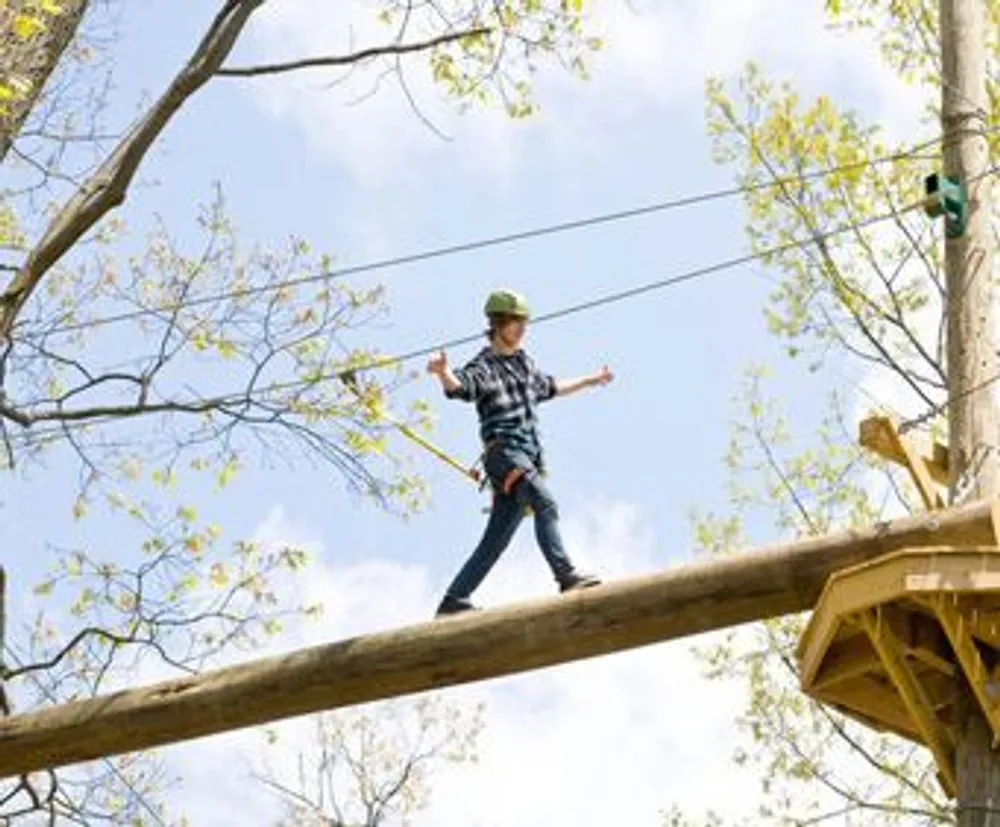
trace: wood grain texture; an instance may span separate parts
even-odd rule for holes
[[[992,166],[986,131],[991,103],[987,90],[987,43],[986,4],[981,0],[939,0],[939,17],[941,52],[941,122],[945,140],[943,145],[944,175],[957,176],[969,189],[969,220],[963,236],[945,239],[945,266],[950,488],[953,498],[960,482],[968,473],[973,497],[993,497],[997,490],[999,469],[997,447],[1000,431],[995,384],[998,370],[993,259],[992,174],[986,174]],[[996,805],[1000,797],[1000,753],[992,749],[993,732],[971,696],[961,726],[962,735],[957,749],[958,827],[986,827],[994,822]]]
[[[89,6],[89,0],[59,0],[60,13],[52,17],[45,16],[46,27],[27,39],[16,36],[13,29],[14,21],[21,14],[38,15],[35,4],[24,0],[11,0],[0,5],[0,76],[5,80],[16,78],[27,82],[28,86],[25,92],[7,103],[6,112],[0,112],[0,163],[4,160],[14,140],[19,133],[53,72],[73,38]]]
[[[628,649],[812,608],[831,573],[900,548],[934,545],[989,545],[995,542],[991,502],[983,502],[826,536],[783,543],[609,583],[586,590],[418,624],[391,631],[353,638],[201,674],[0,720],[0,777],[70,764],[101,756],[136,751],[303,714],[507,675]]]

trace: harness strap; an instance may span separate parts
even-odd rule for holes
[[[505,495],[509,496],[513,488],[525,474],[525,469],[521,468],[515,468],[507,474],[503,482],[502,487]]]

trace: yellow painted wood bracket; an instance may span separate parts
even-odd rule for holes
[[[969,610],[961,605],[959,596],[939,594],[932,598],[939,619],[961,664],[967,681],[992,729],[994,746],[1000,742],[1000,711],[996,688],[971,634],[971,625],[967,618]]]
[[[902,436],[893,420],[886,416],[873,416],[859,423],[859,441],[861,445],[887,460],[894,462],[908,469],[927,509],[939,509],[944,507],[944,502],[935,484],[948,485],[947,449],[935,443],[932,455],[928,456],[917,451],[910,440]]]
[[[954,757],[954,746],[949,732],[942,726],[924,689],[913,673],[905,659],[901,643],[886,620],[884,610],[880,607],[865,611],[861,617],[866,631],[886,670],[892,679],[913,721],[918,727],[925,742],[935,757],[947,794],[954,797],[957,790],[957,780]]]
[[[819,701],[835,707],[872,729],[889,731],[927,746],[934,756],[945,793],[954,796],[958,712],[961,700],[969,691],[992,727],[995,743],[1000,744],[1000,549],[993,545],[969,545],[901,549],[830,574],[796,648],[802,690]]]

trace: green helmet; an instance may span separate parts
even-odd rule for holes
[[[530,315],[530,310],[526,301],[522,295],[506,289],[500,289],[489,294],[484,309],[485,316],[502,315],[514,316],[528,319]]]

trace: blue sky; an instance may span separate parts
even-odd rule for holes
[[[433,137],[392,92],[352,108],[345,105],[343,90],[324,90],[315,76],[260,81],[216,80],[174,120],[146,173],[160,180],[121,210],[137,228],[158,212],[179,228],[192,225],[191,204],[209,198],[214,180],[222,184],[242,239],[268,242],[299,234],[349,265],[725,187],[731,172],[710,163],[700,91],[706,70],[733,76],[747,57],[759,58],[768,70],[793,73],[805,92],[822,90],[899,130],[912,112],[863,43],[844,43],[821,29],[819,2],[748,3],[739,12],[716,0],[702,4],[648,2],[632,17],[614,4],[603,5],[612,34],[588,84],[552,76],[540,85],[541,116],[515,125],[494,114],[441,115],[454,140]],[[528,345],[541,365],[560,375],[576,375],[609,363],[618,378],[611,386],[548,405],[543,420],[554,488],[567,518],[567,532],[590,567],[609,577],[673,563],[688,553],[688,509],[724,507],[724,453],[742,373],[752,362],[771,362],[790,417],[808,427],[823,410],[827,390],[843,381],[829,372],[816,377],[785,360],[764,327],[762,309],[770,285],[757,267],[743,267],[532,329]],[[385,281],[393,315],[373,340],[385,351],[400,352],[478,330],[483,294],[497,284],[521,289],[542,313],[746,252],[742,206],[731,200],[374,273],[358,281]],[[262,533],[306,541],[319,551],[332,595],[344,596],[344,584],[380,565],[353,617],[334,610],[325,638],[375,625],[419,620],[431,613],[441,590],[479,537],[482,499],[451,470],[419,452],[413,456],[434,490],[430,510],[405,524],[352,501],[330,473],[250,469],[227,492],[201,504],[203,515],[222,524],[231,537]],[[27,588],[47,562],[46,542],[115,544],[123,535],[113,522],[80,527],[69,518],[71,469],[59,462],[3,487],[12,590]],[[192,46],[216,4],[150,1],[128,8],[118,58],[117,123],[124,124],[140,91],[157,92]],[[342,50],[348,21],[367,33],[365,9],[349,5],[320,11],[300,0],[273,0],[238,51],[243,60]],[[527,527],[495,571],[483,600],[528,596],[551,589]],[[474,409],[444,401],[428,378],[417,390],[435,401],[439,442],[470,460],[477,450]],[[539,723],[514,701],[537,684],[529,677],[504,681],[493,698],[527,732]],[[671,679],[658,668],[642,673],[646,661],[623,654],[616,668],[624,686]],[[639,744],[649,723],[609,719],[607,732]],[[566,720],[580,708],[563,693],[567,679],[545,673]],[[468,824],[468,813],[451,799],[429,824]],[[669,803],[670,789],[657,791],[651,777],[635,801]],[[658,760],[675,761],[678,745],[644,746]],[[669,691],[706,693],[688,663],[687,682]],[[732,743],[702,759],[721,767]],[[721,711],[710,722],[724,738],[728,721]],[[192,784],[192,807],[210,806]],[[178,748],[176,755],[193,757],[203,745]],[[664,718],[649,738],[678,725]],[[466,347],[449,354],[457,362],[474,352]],[[602,823],[581,810],[580,825]],[[656,823],[648,809],[634,824]],[[799,24],[802,38],[783,36]]]

